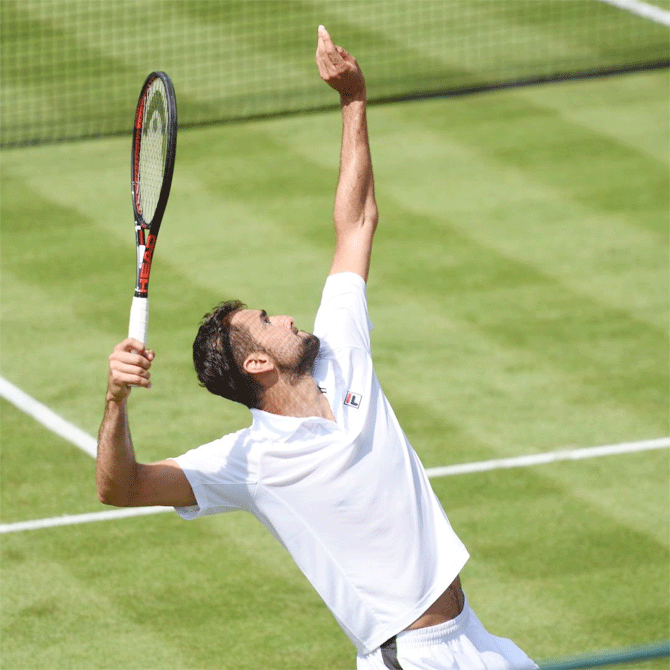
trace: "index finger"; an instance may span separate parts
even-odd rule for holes
[[[130,337],[120,343],[115,347],[115,351],[122,352],[120,351],[136,353],[151,360],[154,356],[153,351],[146,348],[145,344],[134,338]]]
[[[335,46],[326,28],[321,24],[318,29],[318,38],[319,46],[326,54],[334,65],[342,62],[342,59]]]

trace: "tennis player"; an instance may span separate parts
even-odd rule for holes
[[[488,633],[469,606],[458,575],[469,557],[431,488],[422,464],[403,432],[375,376],[372,363],[366,285],[377,218],[367,126],[365,79],[355,59],[332,41],[326,29],[319,26],[316,56],[320,76],[340,94],[343,125],[339,179],[333,208],[336,239],[333,262],[316,317],[313,334],[298,330],[290,316],[271,316],[233,300],[218,307],[202,321],[192,349],[198,379],[210,392],[246,405],[251,410],[252,425],[171,459],[151,464],[137,464],[128,428],[127,399],[132,386],[148,387],[154,353],[130,338],[119,344],[110,357],[106,410],[99,435],[97,467],[98,494],[103,503],[119,506],[168,505],[186,519],[244,509],[258,518],[290,553],[357,649],[357,670],[522,669],[538,667],[512,642]]]

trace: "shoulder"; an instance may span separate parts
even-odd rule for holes
[[[322,294],[322,304],[343,295],[361,295],[365,296],[367,291],[367,284],[363,277],[357,273],[351,272],[341,272],[328,275],[326,280]]]
[[[367,284],[360,275],[350,272],[344,272],[331,275],[327,279],[323,290],[321,303],[314,323],[314,334],[321,340],[325,350],[346,347],[355,347],[369,350],[372,325],[369,319],[367,301]]]

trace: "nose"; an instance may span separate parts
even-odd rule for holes
[[[293,329],[294,325],[294,321],[293,317],[285,315],[280,315],[275,317],[278,324],[289,329]]]

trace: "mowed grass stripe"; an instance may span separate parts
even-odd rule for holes
[[[104,533],[69,532],[46,542],[3,541],[3,615],[1,619],[3,662],[8,668],[32,668],[39,670],[64,667],[145,670],[149,667],[192,667],[189,648],[175,641],[171,633],[178,626],[167,626],[162,619],[159,626],[151,617],[153,600],[152,586],[157,578],[164,579],[166,584],[179,577],[162,568],[171,562],[163,560],[174,548],[174,538],[165,537],[160,548],[150,551],[145,543],[153,533],[119,534],[109,527]],[[177,619],[175,612],[164,608],[165,615]],[[187,594],[182,593],[183,602],[188,602]]]
[[[493,342],[476,327],[433,316],[437,309],[421,304],[413,310],[413,322],[420,331],[413,339],[393,340],[403,326],[390,327],[387,337],[377,339],[380,377],[411,440],[429,466],[509,456],[552,449],[557,443],[583,445],[637,438],[649,428],[650,423],[662,431],[668,431],[663,415],[654,416],[644,404],[635,407],[625,396],[613,396],[579,370],[562,370],[532,348],[521,350]],[[380,313],[390,322],[395,318],[392,306]],[[428,341],[420,335],[422,326],[431,329]],[[397,296],[399,302],[412,297],[404,292]],[[422,349],[415,353],[404,351],[411,346]],[[427,363],[425,351],[431,354]]]
[[[92,458],[37,423],[4,399],[0,399],[0,418],[2,422],[2,449],[0,453],[0,464],[2,472],[2,484],[0,488],[1,516],[3,523],[27,521],[37,518],[55,517],[76,510],[80,512],[101,510],[95,490],[95,465]]]
[[[392,245],[382,240],[376,250],[397,257],[396,266],[378,271],[381,282],[398,288],[390,309],[384,309],[386,322],[373,316],[387,347],[376,350],[383,357],[393,351],[396,362],[412,357],[416,372],[397,368],[394,390],[416,389],[422,382],[438,392],[454,393],[460,389],[454,387],[461,368],[464,383],[475,387],[488,386],[504,396],[537,392],[550,397],[553,404],[566,397],[565,410],[603,403],[646,422],[651,414],[656,433],[667,433],[663,390],[668,382],[664,366],[658,364],[667,358],[662,338],[657,330],[630,320],[626,313],[621,313],[575,293],[560,282],[536,272],[532,267],[510,260],[460,234],[438,226],[440,222],[403,212],[402,220],[411,225]],[[424,244],[423,261],[416,263],[401,253],[410,243],[411,230],[421,230]],[[371,299],[375,305],[379,298],[371,288]],[[440,241],[449,251],[435,250]],[[425,254],[435,254],[434,262],[426,258]],[[407,329],[407,316],[411,315],[411,328]],[[429,351],[432,364],[424,363]],[[393,335],[403,338],[392,344]],[[436,403],[435,396],[425,402]],[[507,377],[507,389],[501,382]],[[467,352],[468,359],[458,357]]]
[[[607,468],[599,459],[578,464],[564,463],[555,467],[564,471],[559,478],[553,479],[554,469],[521,470],[509,478],[495,472],[432,481],[435,489],[449,511],[450,520],[474,557],[464,571],[464,582],[481,620],[494,631],[509,628],[510,612],[500,604],[508,598],[519,604],[513,618],[520,633],[514,638],[532,649],[537,658],[550,658],[578,651],[612,648],[635,644],[643,640],[659,640],[667,634],[668,610],[668,557],[667,530],[662,538],[653,537],[631,517],[626,520],[628,502],[633,514],[645,511],[629,490],[636,474],[650,473],[654,466],[664,465],[660,453],[631,455]],[[612,493],[626,491],[617,507],[618,519],[607,506],[583,500],[581,487],[587,480],[602,477],[605,469]],[[631,569],[637,576],[631,580]]]
[[[610,79],[612,90],[629,97],[638,78],[645,93],[634,110],[629,99],[621,108],[602,81],[594,83],[593,91],[603,91],[605,102],[596,103],[588,92],[584,96],[594,104],[578,107],[574,101],[580,94],[579,83],[532,89],[534,96],[527,90],[468,99],[462,105],[435,103],[393,108],[406,111],[400,119],[411,128],[407,135],[398,132],[383,145],[382,171],[395,165],[394,178],[404,171],[403,158],[428,160],[432,172],[449,180],[434,179],[422,185],[420,172],[408,174],[410,188],[404,188],[405,205],[430,214],[453,212],[464,218],[463,227],[472,235],[508,253],[545,267],[549,272],[563,269],[566,275],[575,273],[584,262],[605,261],[612,250],[623,256],[623,249],[600,247],[610,239],[596,236],[598,219],[619,226],[615,239],[629,227],[624,241],[632,241],[633,234],[643,221],[650,234],[640,237],[650,245],[661,245],[667,238],[664,216],[667,209],[667,155],[662,162],[648,155],[647,151],[627,144],[641,134],[641,144],[658,143],[658,135],[666,136],[667,108],[653,103],[662,100],[668,84],[664,73]],[[627,128],[619,140],[611,123],[605,136],[570,119],[578,111],[595,116],[606,103],[631,120],[634,131]],[[576,231],[580,235],[568,239],[563,233],[569,221],[594,220],[592,233],[584,240],[585,227]],[[560,235],[554,260],[545,257],[552,246],[544,247],[556,234]],[[501,226],[497,209],[516,219],[514,226]],[[402,141],[403,155],[386,149]],[[591,260],[582,258],[583,251],[593,246]],[[569,253],[580,252],[569,265]],[[639,259],[635,253],[629,257],[631,264]],[[561,256],[562,247],[568,244],[572,243]],[[657,261],[657,254],[647,261]],[[626,259],[616,257],[621,265]]]
[[[668,505],[663,503],[667,498],[667,483],[670,472],[670,453],[667,448],[643,453],[633,454],[620,459],[590,459],[585,467],[580,469],[576,463],[565,462],[553,468],[543,468],[542,473],[550,480],[570,492],[573,497],[609,516],[613,522],[632,531],[645,535],[648,540],[667,548],[670,544],[670,527],[668,523]]]
[[[463,128],[467,106],[443,107],[435,103],[426,103],[420,119],[432,128],[428,132],[414,128],[406,135],[397,132],[382,145],[381,183],[392,165],[391,178],[397,178],[406,169],[403,160],[424,160],[435,178],[422,185],[420,172],[410,173],[401,194],[403,205],[420,213],[452,218],[454,226],[460,225],[465,233],[511,257],[536,266],[542,271],[567,278],[593,270],[605,274],[611,284],[622,270],[633,268],[661,273],[664,262],[656,250],[668,239],[663,219],[667,208],[667,168],[643,153],[626,148],[627,159],[619,166],[615,158],[621,147],[613,140],[602,140],[600,166],[590,174],[593,161],[579,153],[575,146],[590,133],[562,120],[559,112],[547,112],[525,102],[520,92],[502,95],[499,107],[476,108],[483,118],[472,120]],[[561,157],[563,168],[555,168],[553,158],[544,152],[540,170],[536,164],[510,164],[495,148],[506,142],[521,155],[527,134],[532,142],[552,142],[556,153],[562,152],[560,138],[567,137],[566,151],[573,144],[569,158]],[[619,187],[621,195],[611,203],[606,194],[599,202],[580,203],[581,193],[600,193],[597,182],[607,181],[612,192]],[[668,114],[643,117],[648,126],[663,126]],[[552,93],[564,87],[550,88],[544,105],[561,104]],[[603,167],[609,145],[614,150],[611,172]],[[511,130],[504,132],[500,116],[516,121]],[[418,108],[411,106],[404,120],[410,125]],[[404,154],[386,149],[401,142]],[[646,222],[647,233],[637,230],[641,220]],[[630,309],[631,295],[619,306]],[[652,296],[658,301],[662,295],[657,287]],[[533,156],[537,150],[531,147],[528,155]],[[626,204],[613,211],[614,204]]]
[[[656,71],[592,81],[592,85],[584,87],[577,82],[548,87],[529,87],[519,91],[520,96],[529,101],[536,107],[554,110],[565,120],[601,137],[607,137],[646,155],[662,166],[668,163],[667,147],[670,128],[664,123],[668,116],[667,93],[670,88],[670,79],[667,71]]]

